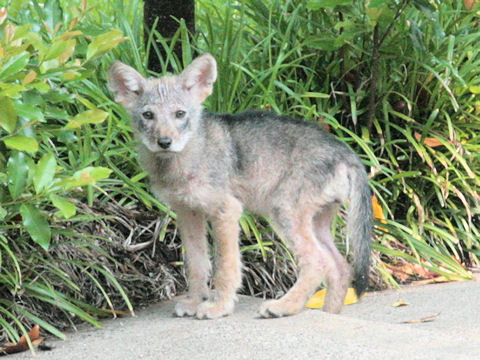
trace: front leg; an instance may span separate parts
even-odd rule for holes
[[[212,319],[221,317],[229,314],[233,312],[236,293],[241,285],[241,263],[239,247],[239,220],[242,213],[242,205],[236,198],[229,196],[215,214],[211,216],[211,221],[214,233],[216,248],[217,264],[213,280],[214,290],[214,295],[212,299],[204,302],[197,307],[196,317],[200,319]]]
[[[202,212],[179,206],[174,209],[177,215],[177,223],[185,250],[184,261],[186,265],[186,274],[188,286],[188,290],[187,297],[176,304],[174,313],[178,316],[192,316],[196,314],[199,304],[208,299],[209,293],[208,284],[208,280],[210,272],[210,264],[208,250],[208,244],[206,240],[206,221],[205,216]]]

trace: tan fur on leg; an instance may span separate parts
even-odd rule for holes
[[[344,299],[348,289],[348,286],[351,280],[351,272],[348,264],[335,245],[334,240],[331,234],[331,224],[334,214],[335,209],[328,209],[324,211],[317,213],[314,219],[315,234],[320,243],[325,247],[334,261],[335,266],[331,268],[327,275],[327,292],[323,309],[324,311],[332,313],[339,313],[343,305]]]
[[[228,197],[216,215],[212,217],[211,221],[215,237],[216,248],[218,256],[217,261],[217,266],[213,281],[214,289],[214,298],[199,305],[196,315],[199,319],[205,318],[212,319],[227,315],[233,312],[236,296],[236,292],[241,285],[241,261],[238,241],[239,231],[239,227],[238,222],[242,212],[242,207],[239,201],[232,197]]]
[[[187,297],[176,304],[174,313],[178,316],[191,316],[195,315],[199,304],[209,297],[209,293],[207,284],[210,271],[210,264],[208,252],[208,245],[206,239],[206,221],[203,213],[179,206],[175,208],[177,215],[177,222],[185,249],[185,258],[188,288],[188,293]]]
[[[259,312],[262,317],[276,317],[292,315],[301,311],[308,299],[314,292],[323,280],[331,268],[335,266],[334,261],[324,246],[318,242],[313,232],[312,216],[310,211],[299,212],[293,220],[295,224],[290,233],[285,234],[292,243],[298,261],[298,265],[300,269],[299,276],[295,284],[281,299],[264,302],[262,305]],[[286,226],[284,230],[289,229]]]

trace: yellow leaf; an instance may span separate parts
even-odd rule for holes
[[[402,299],[400,299],[398,300],[391,305],[393,307],[400,307],[409,305],[410,304]]]
[[[374,194],[372,197],[372,202],[373,214],[375,218],[379,220],[383,223],[386,223],[385,218],[382,207],[381,206],[378,201],[378,200]]]
[[[373,195],[372,198],[372,202],[373,216],[382,223],[387,223],[385,217],[383,210],[383,209],[375,195]],[[384,232],[388,232],[388,229],[380,227],[378,228]]]
[[[71,56],[73,53],[75,49],[76,44],[76,40],[74,39],[68,41],[68,45],[63,53],[58,58],[60,63],[62,64],[66,62]]]
[[[8,23],[4,28],[4,39],[6,44],[9,44],[13,39],[15,35],[16,31],[16,26]]]
[[[309,308],[313,308],[314,309],[323,307],[326,293],[326,289],[322,289],[322,290],[316,292],[308,301],[305,306]]]
[[[29,84],[36,79],[37,75],[37,73],[35,71],[31,70],[24,78],[22,81],[22,84],[25,85]]]
[[[308,301],[305,306],[314,309],[323,307],[327,290],[328,289],[322,289],[314,294]],[[345,297],[344,301],[344,305],[348,305],[353,304],[359,301],[354,289],[353,288],[349,288]]]
[[[69,38],[76,36],[84,34],[82,32],[82,31],[77,30],[75,31],[69,31],[64,33],[57,38],[57,40],[61,41],[65,41],[71,39]]]

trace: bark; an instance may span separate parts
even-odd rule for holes
[[[158,17],[158,21],[155,30],[165,38],[168,39],[173,37],[179,27],[179,20],[183,18],[191,35],[195,32],[195,0],[144,0],[144,7],[145,39],[147,43],[149,34]],[[149,70],[159,73],[162,72],[161,62],[154,48],[152,47],[149,54],[148,65]],[[182,61],[182,51],[181,42],[178,40],[173,49],[176,56]],[[162,59],[166,59],[167,55],[161,44],[157,43],[159,51],[159,55]],[[173,69],[167,69],[170,71]]]

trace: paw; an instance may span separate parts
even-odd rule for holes
[[[344,299],[346,294],[346,289],[338,289],[338,291],[332,291],[328,288],[324,304],[322,310],[329,313],[336,314],[340,313],[344,303]]]
[[[232,313],[234,308],[234,300],[230,301],[206,301],[202,303],[197,307],[196,316],[199,319],[216,319],[221,317],[226,316]]]
[[[325,302],[323,307],[323,311],[330,313],[336,314],[340,313],[343,306],[345,297],[348,289],[348,284],[349,286],[349,282],[344,280],[336,283],[332,282],[328,284],[327,293],[326,292]]]
[[[322,310],[329,313],[336,314],[340,313],[343,306],[343,301],[339,300],[341,301],[332,302],[328,302],[326,301],[324,305]]]
[[[190,316],[194,316],[196,313],[198,307],[202,302],[203,300],[199,298],[186,298],[182,300],[181,300],[175,305],[174,314],[179,317]]]
[[[278,300],[273,300],[265,301],[261,306],[259,310],[259,315],[264,318],[273,318],[293,315],[299,313],[303,308],[303,304],[295,303],[296,302],[287,301],[280,299]]]

